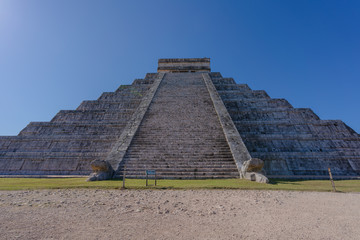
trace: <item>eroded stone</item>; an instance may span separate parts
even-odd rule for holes
[[[91,174],[87,180],[88,181],[93,181],[108,180],[112,179],[114,172],[114,171],[110,163],[104,160],[95,160],[91,162],[91,167],[94,172],[92,173]]]

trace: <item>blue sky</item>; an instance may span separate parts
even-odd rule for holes
[[[147,72],[156,72],[158,58],[197,57],[210,57],[212,70],[221,73],[225,77],[232,77],[239,83],[246,83],[253,89],[266,90],[272,98],[286,98],[294,107],[311,108],[323,119],[340,119],[360,133],[360,93],[360,1],[319,1],[315,0],[273,1],[268,0],[230,1],[168,1],[117,1],[65,0],[59,1],[37,0],[0,0],[0,135],[15,135],[31,121],[49,121],[60,109],[74,109],[84,100],[96,100],[103,91],[114,91],[120,84],[131,84],[135,78],[143,78]]]

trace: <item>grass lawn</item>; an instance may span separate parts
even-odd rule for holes
[[[297,180],[271,179],[269,184],[263,184],[240,179],[218,179],[196,180],[158,180],[157,186],[154,186],[154,180],[149,180],[149,184],[153,185],[146,187],[144,179],[126,179],[126,188],[131,189],[241,189],[264,190],[283,190],[306,191],[332,191],[331,181],[327,180]],[[104,189],[120,189],[122,186],[122,180],[115,180],[91,182],[85,182],[86,178],[0,178],[0,190],[24,190],[47,189],[70,189],[81,188]],[[360,192],[360,180],[339,180],[334,182],[338,192]]]

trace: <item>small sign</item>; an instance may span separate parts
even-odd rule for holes
[[[154,175],[155,185],[155,186],[157,185],[156,170],[145,170],[146,176],[146,186],[148,186],[148,176],[150,175]]]
[[[146,170],[146,174],[149,175],[155,175],[156,174],[156,170]]]

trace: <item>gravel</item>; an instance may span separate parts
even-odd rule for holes
[[[360,233],[360,193],[294,192],[288,191],[255,191],[233,190],[82,190],[49,190],[27,191],[0,191],[0,227],[1,239],[308,239],[359,239]]]

